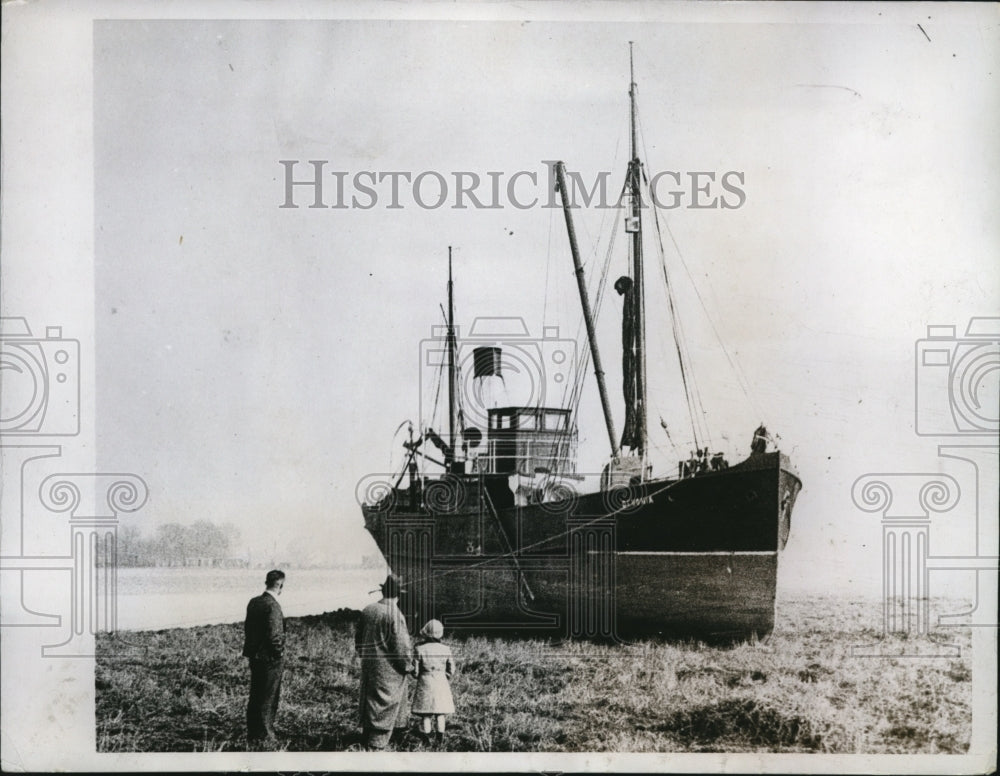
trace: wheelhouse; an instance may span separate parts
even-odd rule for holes
[[[573,424],[570,409],[542,407],[503,407],[489,410],[487,437],[488,445],[488,470],[495,474],[516,473],[529,476],[540,472],[555,474],[575,473],[576,465],[577,430]]]

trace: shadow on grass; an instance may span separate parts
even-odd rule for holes
[[[768,704],[745,698],[731,698],[672,713],[663,723],[645,728],[678,739],[686,749],[702,751],[732,751],[733,744],[781,750],[789,749],[815,751],[822,747],[822,736],[815,732],[811,722],[802,716],[786,713]]]

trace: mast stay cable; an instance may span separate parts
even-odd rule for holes
[[[683,253],[671,228],[668,220],[664,218],[663,224],[706,318],[718,345],[736,379],[737,385],[750,404],[753,411],[760,419],[767,421],[750,388],[749,381],[738,358],[729,351],[710,312]],[[669,287],[667,276],[666,259],[658,210],[653,202],[654,220],[657,232],[661,262],[665,284]],[[648,155],[645,144],[645,135],[640,116],[638,118],[644,153]],[[700,392],[695,381],[695,390],[700,404]],[[682,342],[682,348],[687,352],[686,343]],[[692,370],[692,381],[696,380]],[[683,322],[680,326],[683,335]],[[688,356],[688,364],[692,363]],[[652,192],[650,187],[650,197]]]

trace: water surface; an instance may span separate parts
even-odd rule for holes
[[[264,590],[265,569],[240,569],[158,567],[154,568],[123,568],[118,570],[118,630],[144,630],[238,622],[244,620],[247,601]],[[377,599],[378,593],[372,593],[385,578],[385,571],[376,569],[289,569],[280,601],[286,617],[321,613],[345,607],[360,608]]]

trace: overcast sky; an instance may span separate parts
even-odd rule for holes
[[[955,324],[961,335],[970,316],[997,314],[1000,288],[996,258],[1000,235],[997,29],[925,17],[912,5],[912,20],[870,18],[870,24],[692,24],[365,22],[98,22],[94,27],[97,406],[99,468],[139,472],[151,486],[146,522],[234,521],[253,548],[311,546],[334,561],[376,551],[363,529],[354,486],[365,474],[387,471],[401,460],[393,433],[433,384],[418,372],[420,344],[441,320],[448,246],[454,246],[458,323],[467,328],[475,316],[522,316],[533,335],[550,325],[575,338],[580,316],[562,213],[545,208],[421,209],[402,186],[401,209],[388,208],[386,183],[374,208],[316,209],[301,188],[296,209],[285,208],[283,160],[300,160],[295,174],[306,178],[310,159],[352,177],[359,172],[501,172],[503,182],[522,169],[539,175],[537,190],[524,178],[517,191],[545,198],[543,160],[561,159],[588,180],[606,170],[616,194],[627,162],[628,45],[634,40],[643,151],[649,173],[677,171],[687,188],[681,207],[659,213],[672,232],[663,239],[715,448],[738,461],[761,419],[778,435],[804,480],[780,580],[783,590],[839,586],[878,593],[880,524],[851,503],[851,483],[869,471],[938,471],[936,441],[914,435],[914,344],[931,324]],[[665,462],[671,453],[660,415],[683,452],[689,445],[655,258],[648,275],[652,441]],[[739,208],[692,209],[687,172],[740,172],[745,201]],[[593,380],[589,375],[580,419],[581,467],[598,470],[608,449]],[[603,259],[612,213],[589,207],[574,213],[588,273]],[[618,298],[606,299],[599,331],[620,431]],[[955,552],[969,550],[973,511],[963,507],[934,539]],[[749,391],[742,391],[729,359],[739,364]],[[625,258],[616,256],[611,279],[625,272]],[[996,392],[996,370],[981,390]]]

